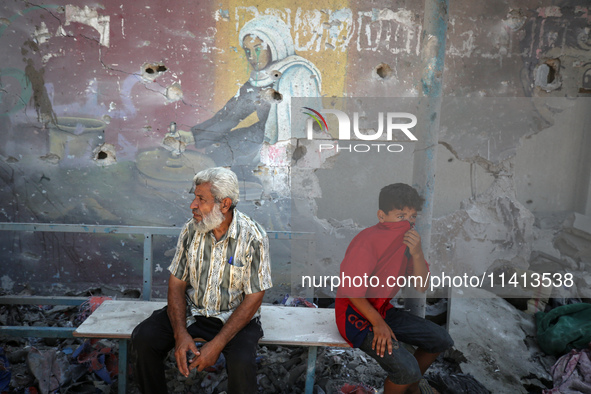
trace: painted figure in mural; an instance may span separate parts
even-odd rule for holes
[[[205,148],[208,154],[220,165],[230,165],[251,168],[258,166],[260,148],[263,143],[273,144],[281,140],[304,137],[302,129],[302,135],[292,135],[290,127],[290,109],[291,97],[319,97],[321,88],[321,75],[317,68],[309,61],[295,54],[294,43],[289,29],[284,22],[274,16],[265,16],[249,20],[239,32],[239,40],[248,61],[250,72],[250,78],[228,102],[211,118],[191,128],[197,148]],[[251,125],[235,129],[238,124],[253,113],[257,113],[258,121]]]
[[[434,323],[394,307],[390,302],[399,289],[397,280],[390,284],[391,279],[410,275],[423,278],[414,282],[417,290],[422,292],[426,290],[429,269],[423,254],[420,235],[414,228],[417,213],[424,201],[415,189],[408,185],[397,183],[382,188],[379,197],[378,224],[362,231],[351,241],[340,267],[341,277],[370,278],[369,283],[365,282],[358,286],[343,281],[337,292],[335,311],[337,325],[340,333],[352,347],[359,348],[377,361],[388,374],[384,384],[384,394],[428,392],[428,383],[421,377],[440,353],[453,346],[453,341],[445,329]],[[418,347],[413,356],[398,341]]]
[[[266,289],[272,286],[271,277],[268,238],[264,229],[256,222],[235,208],[239,198],[238,180],[233,172],[225,168],[217,167],[201,171],[194,177],[195,197],[190,206],[193,216],[183,228],[179,238],[175,255],[169,268],[168,305],[151,316],[135,328],[132,334],[132,345],[138,356],[136,368],[137,380],[142,392],[160,394],[167,392],[163,360],[171,349],[175,347],[175,358],[180,372],[186,377],[194,367],[200,371],[216,363],[220,354],[224,353],[228,374],[228,393],[257,393],[255,356],[257,344],[263,333],[259,319],[259,309]],[[192,338],[202,338],[208,341],[198,349]]]

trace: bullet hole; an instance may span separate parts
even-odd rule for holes
[[[549,70],[547,76],[547,84],[550,84],[554,82],[555,80],[557,71],[552,67],[549,67]]]
[[[186,148],[186,144],[184,141],[178,140],[172,136],[170,135],[169,135],[165,137],[161,143],[161,146],[172,153],[174,156],[178,156],[182,154],[185,150]]]
[[[177,101],[182,99],[183,97],[183,92],[181,87],[179,83],[175,83],[173,84],[167,88],[166,93],[166,97],[171,101]]]
[[[583,75],[582,82],[582,87],[580,87],[579,92],[580,93],[587,94],[591,94],[591,69],[587,69]]]
[[[528,200],[527,199],[526,204],[531,204],[534,202],[532,200]]]
[[[556,90],[561,87],[560,68],[560,59],[547,59],[544,63],[540,64],[535,68],[534,73],[534,81],[535,85],[548,92]]]
[[[392,76],[393,72],[391,67],[387,64],[383,63],[376,67],[375,71],[378,77],[383,80],[388,79]]]
[[[283,96],[277,91],[271,88],[270,88],[261,92],[261,97],[266,101],[273,103],[281,103],[283,98]]]
[[[116,153],[115,148],[113,145],[105,143],[95,149],[93,153],[94,155],[94,159],[97,164],[104,165],[110,165],[116,163]]]
[[[301,145],[302,146],[298,146],[294,151],[292,155],[292,159],[296,162],[306,155],[307,150],[305,146]]]
[[[453,158],[449,158],[448,161],[448,162],[452,163],[450,162],[453,162]]]
[[[123,291],[123,297],[126,298],[134,298],[138,299],[141,297],[141,293],[139,290],[135,289],[127,289]]]
[[[272,70],[270,74],[272,79],[274,80],[278,80],[281,77],[282,73],[276,70]]]
[[[273,91],[272,96],[273,100],[279,103],[282,101],[282,96],[279,92],[275,91]]]
[[[160,75],[168,70],[166,66],[162,63],[145,63],[142,67],[142,77],[147,80],[153,81]]]

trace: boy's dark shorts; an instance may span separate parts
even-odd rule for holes
[[[430,353],[440,353],[452,347],[454,343],[445,329],[432,322],[403,310],[392,308],[386,314],[385,320],[392,330],[398,341],[412,345]],[[413,355],[400,344],[393,340],[393,347],[391,356],[386,352],[383,357],[378,356],[376,352],[371,347],[374,335],[370,330],[359,349],[362,350],[377,361],[388,374],[390,381],[395,384],[404,385],[419,381],[422,375],[417,362]]]

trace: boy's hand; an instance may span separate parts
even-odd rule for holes
[[[403,240],[403,244],[408,246],[411,256],[416,257],[421,256],[423,252],[421,242],[421,238],[418,232],[414,229],[411,229],[405,233]]]
[[[383,319],[381,322],[373,326],[373,330],[374,336],[372,343],[372,349],[381,357],[383,357],[387,347],[388,354],[392,355],[392,349],[393,345],[392,340],[397,341],[396,337],[391,329]],[[395,344],[395,348],[398,348],[398,344]]]

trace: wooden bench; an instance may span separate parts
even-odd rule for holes
[[[324,309],[262,305],[261,310],[261,322],[265,335],[260,339],[259,344],[302,346],[308,347],[307,373],[305,387],[305,394],[312,394],[314,384],[317,350],[318,346],[339,347],[349,347],[337,330],[334,313],[334,309]],[[152,314],[152,312],[165,306],[167,302],[143,301],[104,301],[73,333],[74,337],[119,339],[119,378],[118,383],[119,393],[125,393],[127,380],[127,346],[132,332],[136,325]]]

